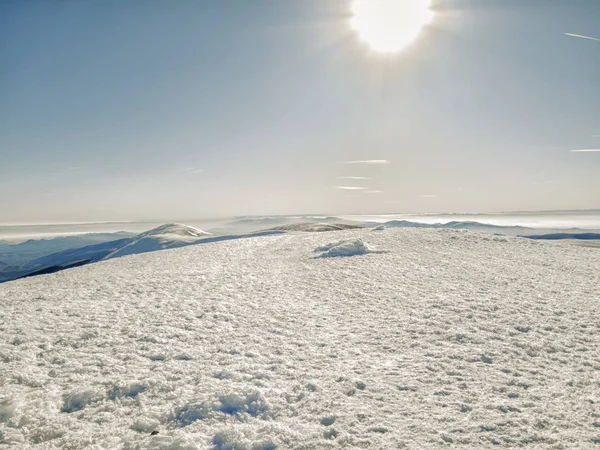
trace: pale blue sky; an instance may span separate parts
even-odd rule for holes
[[[575,149],[600,149],[600,41],[565,36],[565,32],[600,38],[600,3],[596,0],[442,0],[435,5],[436,18],[409,48],[396,55],[380,55],[368,48],[349,27],[350,0],[167,0],[11,1],[0,2],[0,222],[132,220],[150,219],[171,220],[245,214],[440,212],[600,208],[600,152],[571,152]],[[340,164],[340,162],[384,159],[390,164]],[[365,187],[358,191],[335,187]]]

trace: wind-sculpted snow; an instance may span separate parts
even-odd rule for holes
[[[359,448],[385,449],[490,448],[581,449],[598,447],[600,440],[600,292],[600,253],[595,249],[562,246],[531,240],[482,235],[452,230],[387,229],[375,233],[368,229],[314,234],[283,234],[210,243],[121,258],[0,285],[0,448],[83,449],[232,449],[241,450]],[[360,241],[385,252],[342,258],[315,258],[314,249],[339,240]]]
[[[364,255],[371,253],[380,253],[373,249],[368,245],[364,243],[360,238],[355,240],[344,240],[330,243],[316,248],[315,252],[321,252],[320,258],[340,257],[346,257]]]

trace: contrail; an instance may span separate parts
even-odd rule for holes
[[[341,164],[368,164],[375,165],[386,164],[390,164],[390,162],[386,160],[361,160],[357,161],[347,161],[339,163]]]
[[[600,38],[597,38],[581,35],[569,33],[565,33],[566,36],[568,36],[585,39],[596,41],[600,41]]]
[[[587,152],[600,152],[600,149],[574,149],[576,150],[572,150],[570,151],[574,153]]]

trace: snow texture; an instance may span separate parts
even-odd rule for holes
[[[224,449],[245,450],[359,448],[388,449],[487,448],[576,449],[597,448],[600,441],[600,325],[600,254],[596,249],[554,245],[544,242],[450,230],[397,229],[374,233],[366,229],[320,234],[284,234],[218,242],[119,258],[56,273],[0,284],[0,448],[85,449]],[[340,238],[347,242],[363,241],[388,252],[348,258],[314,258],[314,249]]]

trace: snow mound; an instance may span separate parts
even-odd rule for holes
[[[354,240],[344,240],[331,243],[316,248],[314,252],[323,252],[320,256],[321,258],[334,257],[345,257],[362,255],[370,253],[379,253],[366,244],[360,239]]]

